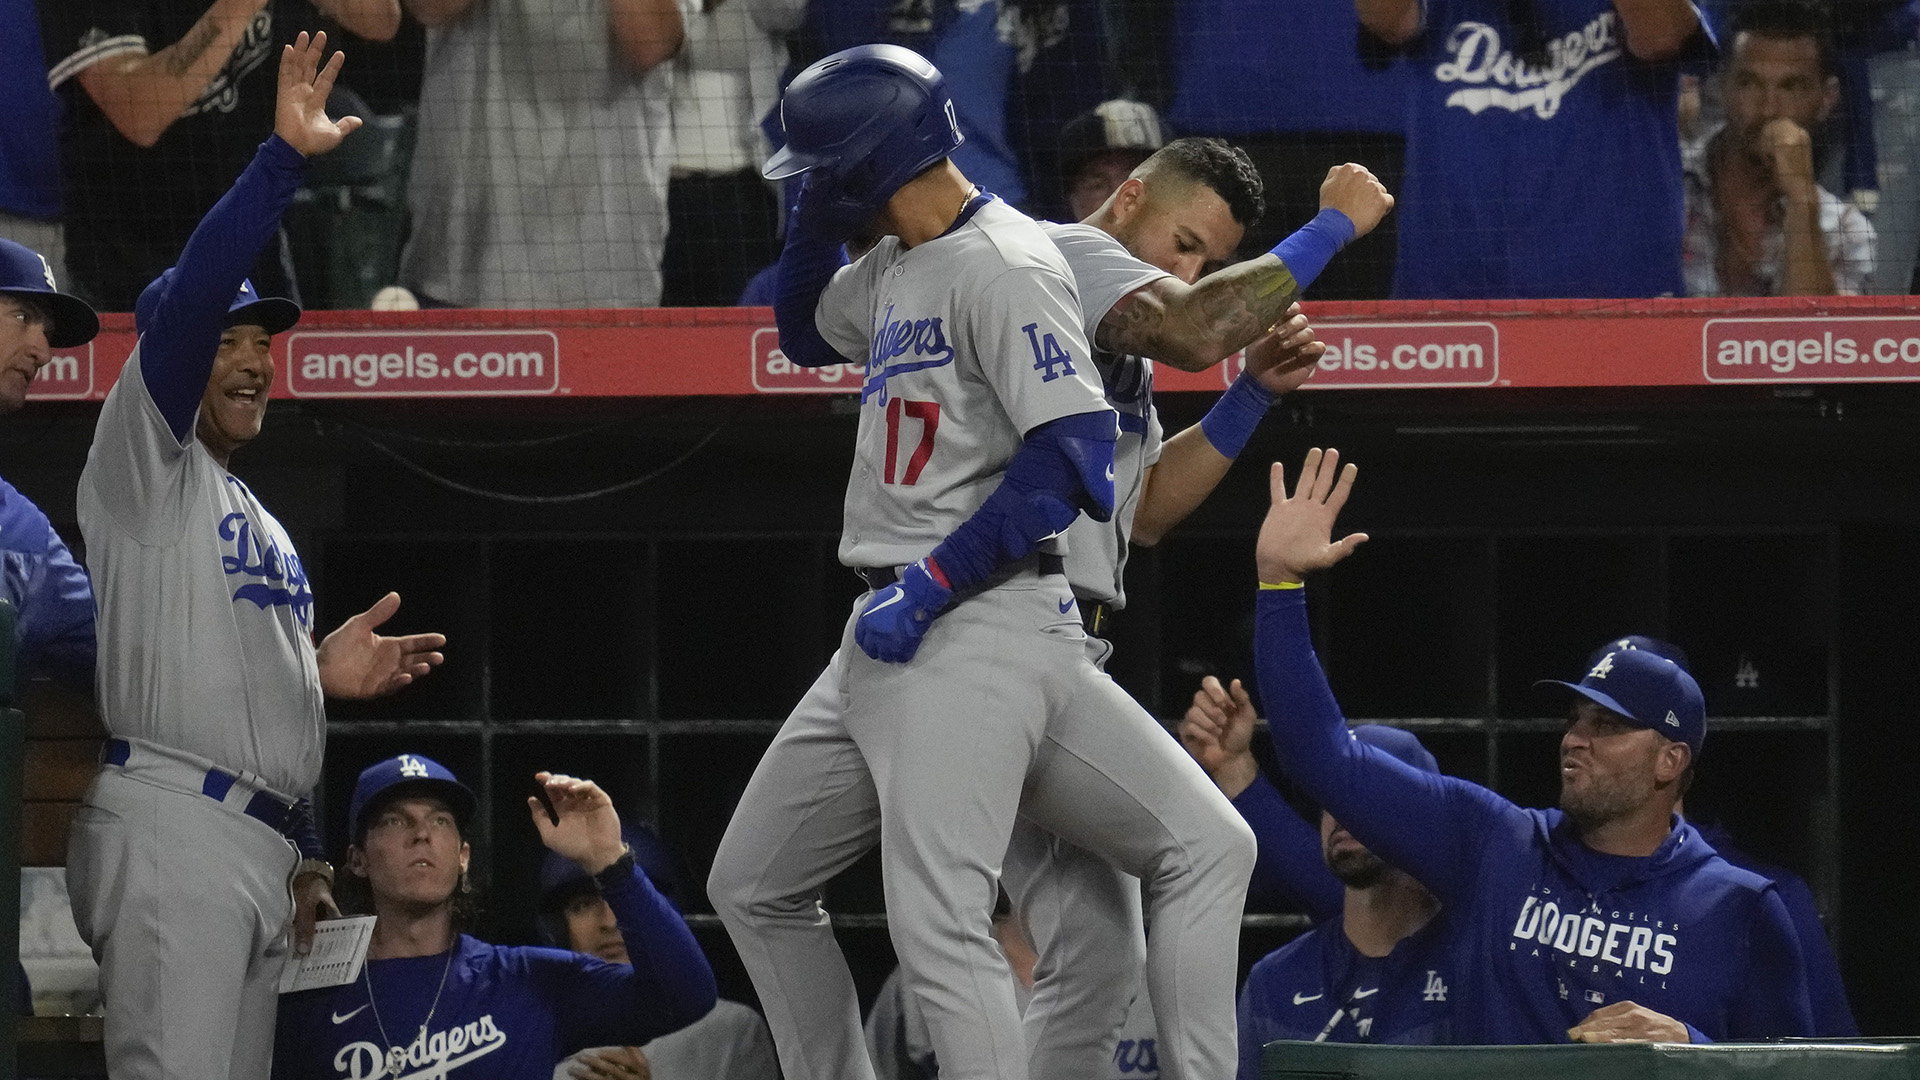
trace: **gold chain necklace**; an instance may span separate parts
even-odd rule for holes
[[[370,1006],[383,1043],[387,1044],[387,1073],[392,1076],[399,1076],[409,1048],[395,1045],[388,1036],[376,1002],[374,998],[371,982],[371,967],[373,961],[369,960],[362,967]],[[416,1042],[425,1045],[428,1029],[444,990],[453,957],[458,950],[458,938],[455,945],[449,949],[439,986],[429,1010],[420,1027]]]

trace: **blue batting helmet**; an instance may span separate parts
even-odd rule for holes
[[[767,179],[780,180],[815,169],[827,174],[838,195],[876,209],[919,173],[950,155],[964,141],[942,74],[914,50],[878,43],[844,50],[817,61],[798,74],[783,94],[780,111],[787,144],[774,154],[762,172]]]

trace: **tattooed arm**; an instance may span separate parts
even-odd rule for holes
[[[267,0],[215,0],[180,40],[153,54],[116,54],[80,71],[76,76],[82,87],[122,135],[139,146],[152,147],[201,95],[238,45],[244,32]]]
[[[1254,341],[1283,319],[1303,288],[1296,272],[1309,284],[1339,246],[1371,231],[1391,208],[1394,199],[1368,170],[1353,163],[1332,168],[1321,189],[1322,215],[1267,254],[1228,267],[1189,285],[1170,275],[1154,280],[1115,302],[1097,328],[1095,344],[1103,350],[1145,356],[1188,371],[1202,371]],[[1333,219],[1352,232],[1338,241],[1314,234]]]

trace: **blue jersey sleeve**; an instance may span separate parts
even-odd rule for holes
[[[1257,599],[1255,653],[1260,688],[1280,765],[1365,846],[1392,865],[1411,873],[1447,904],[1471,898],[1484,841],[1499,831],[1494,827],[1502,817],[1525,816],[1522,810],[1487,789],[1460,779],[1423,772],[1352,738],[1312,647],[1303,589],[1262,589]]]
[[[1790,918],[1800,947],[1816,1036],[1829,1038],[1858,1037],[1859,1031],[1851,1010],[1837,960],[1823,925],[1814,896],[1805,882],[1793,874],[1782,874],[1774,879],[1777,892]]]
[[[4,481],[0,483],[0,595],[11,601],[17,610],[16,642],[23,674],[47,673],[80,689],[92,691],[96,653],[94,602],[89,579],[39,508]]]
[[[249,270],[277,228],[304,175],[306,158],[277,135],[269,137],[231,188],[196,226],[176,265],[159,280],[157,297],[139,326],[141,375],[150,395],[177,439],[185,443],[210,375],[229,308]]]
[[[1792,919],[1776,888],[1769,887],[1762,895],[1754,915],[1748,941],[1748,972],[1728,1019],[1727,1036],[1738,1041],[1815,1035],[1807,981],[1798,935]]]
[[[579,955],[559,991],[560,1038],[566,1054],[595,1045],[637,1045],[686,1026],[711,1011],[717,998],[716,981],[710,965],[682,917],[636,866],[629,875],[603,887],[603,896],[613,912],[629,954],[630,965],[616,965]]]
[[[1326,866],[1319,831],[1291,808],[1266,776],[1260,775],[1232,802],[1255,833],[1258,854],[1248,891],[1248,906],[1297,908],[1317,922],[1337,918],[1343,913],[1345,888]]]

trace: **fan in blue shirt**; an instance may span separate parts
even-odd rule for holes
[[[1790,917],[1771,881],[1727,863],[1675,810],[1705,734],[1705,705],[1693,678],[1670,661],[1641,650],[1608,651],[1578,683],[1541,683],[1572,702],[1560,750],[1560,808],[1526,810],[1473,783],[1416,770],[1350,735],[1312,649],[1302,582],[1306,572],[1331,567],[1366,539],[1362,533],[1331,542],[1332,524],[1350,492],[1355,469],[1340,470],[1336,451],[1308,453],[1300,482],[1290,498],[1279,465],[1271,473],[1272,506],[1259,537],[1255,657],[1276,750],[1293,777],[1370,850],[1414,875],[1447,906],[1454,936],[1454,1040],[1470,1043],[1648,1040],[1691,1042],[1811,1035],[1814,1030],[1801,951]]]

